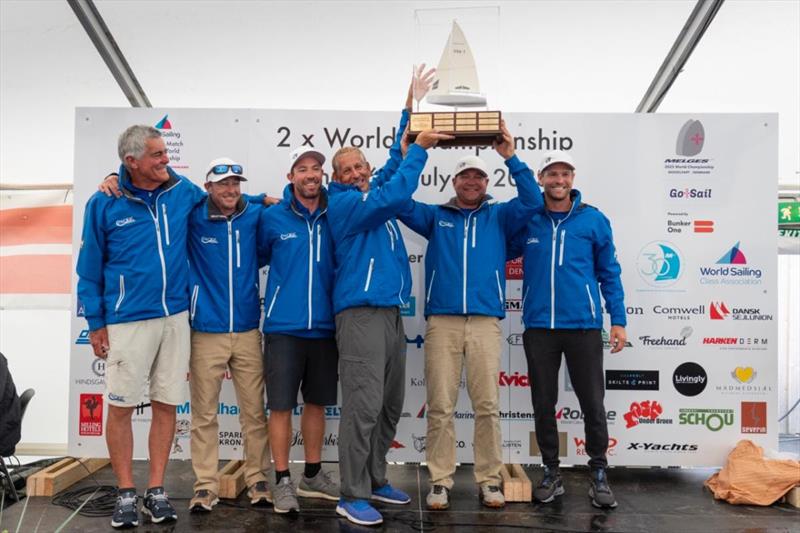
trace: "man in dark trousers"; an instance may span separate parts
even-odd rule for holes
[[[618,506],[606,477],[608,436],[604,404],[604,388],[601,291],[611,318],[610,342],[612,354],[622,350],[626,340],[626,316],[619,267],[609,221],[597,208],[582,202],[580,192],[572,188],[575,172],[575,164],[570,154],[563,151],[552,151],[544,157],[537,177],[543,189],[544,205],[512,240],[509,257],[524,256],[523,319],[525,326],[523,341],[531,381],[536,436],[544,466],[544,478],[534,491],[534,498],[546,504],[565,493],[559,472],[557,423],[555,413],[558,391],[558,374],[563,353],[571,380],[583,414],[591,478],[589,493],[593,506],[611,508]]]

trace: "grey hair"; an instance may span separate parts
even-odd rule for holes
[[[159,130],[150,126],[144,125],[135,125],[127,128],[120,136],[118,140],[118,154],[121,160],[124,164],[126,156],[130,156],[136,159],[141,159],[145,152],[146,147],[145,144],[148,139],[161,138],[161,134]]]

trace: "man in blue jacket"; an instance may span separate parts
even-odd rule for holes
[[[524,347],[531,381],[536,435],[544,466],[544,478],[534,491],[534,498],[546,504],[565,493],[559,472],[559,445],[555,409],[558,393],[558,374],[563,353],[571,381],[583,412],[591,479],[589,495],[594,506],[612,508],[618,506],[606,478],[608,436],[604,400],[603,344],[602,333],[603,321],[600,303],[601,291],[611,320],[610,340],[611,354],[623,349],[626,339],[626,318],[620,266],[618,262],[609,221],[597,208],[582,202],[580,192],[572,188],[576,167],[570,154],[563,151],[552,151],[544,157],[538,174],[539,184],[543,187],[544,207],[535,213],[524,229],[512,239],[510,258],[523,254],[524,271],[523,294]]]
[[[195,207],[190,216],[188,246],[190,270],[190,323],[192,328],[190,367],[191,411],[192,418],[191,443],[192,466],[197,478],[189,508],[193,511],[210,511],[218,501],[219,485],[218,473],[219,445],[218,404],[222,380],[228,368],[235,388],[244,442],[244,476],[251,504],[259,505],[272,500],[265,473],[270,469],[267,422],[264,410],[264,384],[261,354],[260,309],[258,282],[258,259],[256,243],[263,207],[246,202],[241,193],[241,182],[245,180],[242,166],[229,158],[217,158],[209,164],[204,184],[209,198]]]
[[[427,149],[450,136],[427,130],[420,134],[395,172],[389,174],[379,187],[370,189],[369,180],[371,169],[359,149],[342,148],[333,158],[333,179],[329,191],[328,221],[335,246],[336,274],[333,295],[342,397],[342,416],[339,428],[339,455],[341,479],[341,497],[336,512],[356,524],[369,525],[382,523],[382,516],[369,502],[369,498],[389,503],[405,504],[411,500],[407,494],[392,487],[386,479],[386,454],[394,436],[403,405],[405,366],[405,336],[399,309],[410,297],[411,278],[406,249],[395,217],[417,188],[419,176],[427,159]],[[399,150],[399,137],[392,149]]]
[[[466,366],[467,387],[475,414],[474,434],[475,476],[481,502],[488,507],[503,507],[506,501],[500,488],[502,461],[498,376],[502,342],[500,322],[505,316],[505,277],[506,243],[525,223],[543,203],[532,172],[515,154],[513,138],[502,123],[503,141],[494,145],[517,185],[519,197],[507,202],[496,203],[486,194],[489,172],[484,161],[473,154],[460,159],[455,166],[453,181],[456,196],[441,206],[412,201],[397,217],[410,228],[428,240],[425,267],[426,272],[425,313],[427,324],[425,339],[425,375],[427,395],[427,418],[426,459],[431,479],[431,489],[426,499],[428,509],[445,509],[449,507],[449,493],[452,488],[455,469],[455,445],[454,414],[463,367]]]
[[[190,211],[204,196],[202,190],[167,166],[169,159],[160,131],[148,126],[131,126],[119,138],[121,197],[110,197],[98,192],[91,197],[86,206],[81,247],[77,264],[78,296],[83,303],[90,331],[89,337],[95,355],[107,361],[105,378],[109,408],[106,430],[106,441],[119,488],[117,504],[112,519],[112,527],[128,527],[138,525],[137,497],[132,474],[133,441],[131,419],[134,408],[141,400],[141,392],[149,378],[149,394],[152,410],[149,444],[150,470],[149,487],[145,493],[143,512],[155,522],[176,519],[176,514],[163,489],[163,478],[175,431],[176,405],[184,403],[184,385],[189,358],[187,227]]]
[[[321,456],[325,427],[325,406],[336,405],[338,354],[334,337],[335,329],[331,298],[334,274],[333,244],[327,218],[328,198],[322,183],[324,156],[316,150],[300,148],[290,154],[290,168],[282,202],[266,211],[261,221],[259,231],[259,251],[262,261],[270,265],[265,293],[264,345],[263,360],[270,417],[269,429],[275,468],[275,484],[273,488],[273,506],[275,513],[299,512],[297,495],[335,500],[339,498],[338,486],[321,467]],[[297,491],[289,476],[289,460],[292,410],[298,406],[297,397],[300,390],[303,395],[301,429],[304,443],[305,461],[304,472]]]

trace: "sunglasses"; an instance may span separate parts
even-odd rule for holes
[[[240,175],[243,173],[243,166],[236,164],[231,165],[225,164],[221,164],[215,166],[210,170],[208,174],[222,175],[226,173],[230,170],[232,173]]]

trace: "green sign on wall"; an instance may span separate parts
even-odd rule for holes
[[[778,220],[779,226],[800,224],[800,201],[780,201],[778,204]]]

